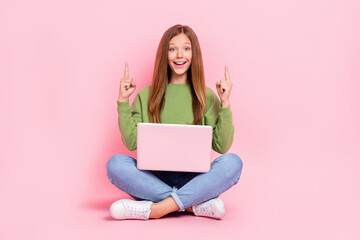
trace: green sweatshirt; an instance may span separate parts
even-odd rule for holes
[[[213,130],[212,149],[221,154],[226,153],[231,146],[233,141],[234,129],[232,117],[232,113],[230,107],[222,108],[219,100],[212,90],[207,87],[206,90],[207,99],[205,112],[202,119],[202,125],[208,125],[212,126]],[[137,148],[137,124],[140,122],[149,123],[150,121],[148,117],[147,106],[150,90],[150,86],[146,86],[137,94],[130,108],[129,102],[117,102],[118,108],[118,122],[123,142],[128,149],[132,151]],[[191,88],[189,84],[168,84],[168,85],[165,97],[165,104],[160,116],[161,122],[169,124],[187,124],[192,123],[194,119],[193,115],[192,106]]]

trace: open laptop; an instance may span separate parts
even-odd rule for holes
[[[145,170],[170,171],[199,172],[206,172],[210,170],[211,160],[212,132],[212,127],[210,126],[171,124],[141,123],[138,123],[137,128],[137,165],[138,169]]]

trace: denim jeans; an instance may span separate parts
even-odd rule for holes
[[[172,196],[179,207],[179,211],[183,211],[189,207],[206,201],[216,197],[227,190],[239,181],[243,165],[242,160],[235,154],[231,153],[227,153],[220,156],[212,162],[210,171],[203,173],[187,172],[159,171],[139,170],[136,166],[136,159],[126,155],[118,154],[110,158],[106,165],[108,178],[116,187],[132,196],[136,200],[149,200],[154,202],[158,202]]]

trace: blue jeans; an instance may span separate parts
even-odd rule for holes
[[[110,158],[106,165],[108,178],[116,187],[132,196],[136,200],[149,200],[154,202],[158,202],[172,196],[179,207],[179,211],[183,211],[189,207],[206,201],[216,197],[227,190],[239,181],[243,164],[241,159],[236,154],[230,153],[226,153],[216,159],[212,162],[210,171],[204,173],[159,171],[139,170],[136,166],[136,159],[126,155],[118,154]]]

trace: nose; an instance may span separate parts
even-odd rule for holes
[[[180,51],[177,51],[177,57],[180,58],[183,56],[182,50],[178,50]]]

